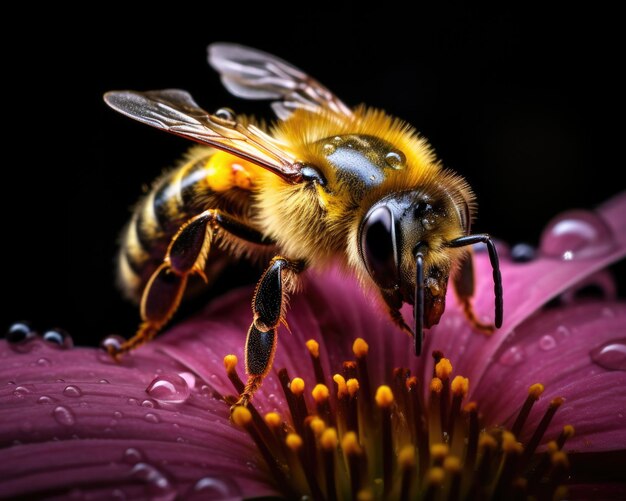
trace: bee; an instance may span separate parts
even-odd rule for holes
[[[449,277],[468,321],[475,328],[488,333],[501,326],[503,314],[503,293],[496,248],[489,235],[470,233],[475,210],[475,195],[462,177],[442,167],[428,143],[411,126],[379,110],[361,106],[351,109],[309,75],[273,55],[235,44],[215,43],[208,47],[208,59],[229,92],[240,98],[269,100],[278,120],[271,127],[222,107],[212,114],[200,108],[186,91],[175,89],[143,92],[114,90],[103,97],[110,107],[138,121],[198,142],[182,165],[162,177],[138,205],[123,235],[118,264],[119,282],[125,294],[139,303],[142,321],[135,336],[122,343],[108,343],[107,350],[116,357],[152,339],[176,311],[191,277],[199,276],[209,283],[232,261],[244,258],[269,263],[257,284],[252,302],[253,319],[247,334],[245,349],[246,383],[237,404],[247,404],[271,367],[277,344],[277,326],[285,322],[288,297],[297,290],[298,277],[306,268],[324,268],[335,262],[357,276],[365,289],[375,289],[392,322],[413,338],[415,354],[421,354],[424,330],[438,323],[444,311]],[[473,310],[474,277],[470,245],[485,243],[493,270],[495,305],[495,325],[482,324]],[[414,314],[409,327],[399,310],[404,303],[412,304]]]

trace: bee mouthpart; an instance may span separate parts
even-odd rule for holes
[[[421,250],[415,253],[416,265],[416,275],[414,301],[414,339],[415,355],[418,356],[421,354],[423,341],[424,317],[424,259]]]

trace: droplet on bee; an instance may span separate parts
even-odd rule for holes
[[[398,151],[389,151],[385,156],[385,160],[388,166],[394,169],[400,169],[405,166],[406,161],[406,157],[402,152]]]
[[[73,348],[73,340],[71,336],[64,330],[59,328],[55,328],[47,331],[43,334],[44,341],[57,346],[64,349]]]
[[[324,154],[329,155],[330,155],[336,151],[337,146],[335,144],[329,143],[325,143],[327,144],[324,144],[322,149],[323,149]]]
[[[337,146],[339,146],[343,144],[344,140],[341,136],[336,136],[332,139],[332,143],[336,145]]]
[[[235,113],[232,109],[224,107],[225,108],[220,108],[213,114],[218,118],[227,121],[234,122],[236,119]]]

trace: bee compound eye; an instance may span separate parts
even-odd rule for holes
[[[233,122],[237,119],[233,110],[229,108],[223,107],[224,108],[220,108],[215,111],[214,115],[219,118],[226,121]]]
[[[373,208],[367,215],[362,225],[360,240],[361,253],[368,271],[373,280],[382,288],[388,289],[392,288],[398,284],[399,277],[397,257],[397,247],[395,227],[393,215],[389,208],[383,205]]]

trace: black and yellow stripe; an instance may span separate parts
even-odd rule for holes
[[[171,239],[185,221],[207,209],[216,208],[223,209],[247,221],[250,209],[249,185],[244,186],[236,178],[234,171],[244,169],[248,178],[254,175],[255,167],[243,162],[235,157],[209,148],[193,148],[190,152],[187,161],[179,167],[167,173],[157,180],[148,194],[136,205],[132,218],[122,233],[120,251],[118,259],[118,283],[127,297],[136,301],[140,298],[143,288],[151,275],[162,262]]]

